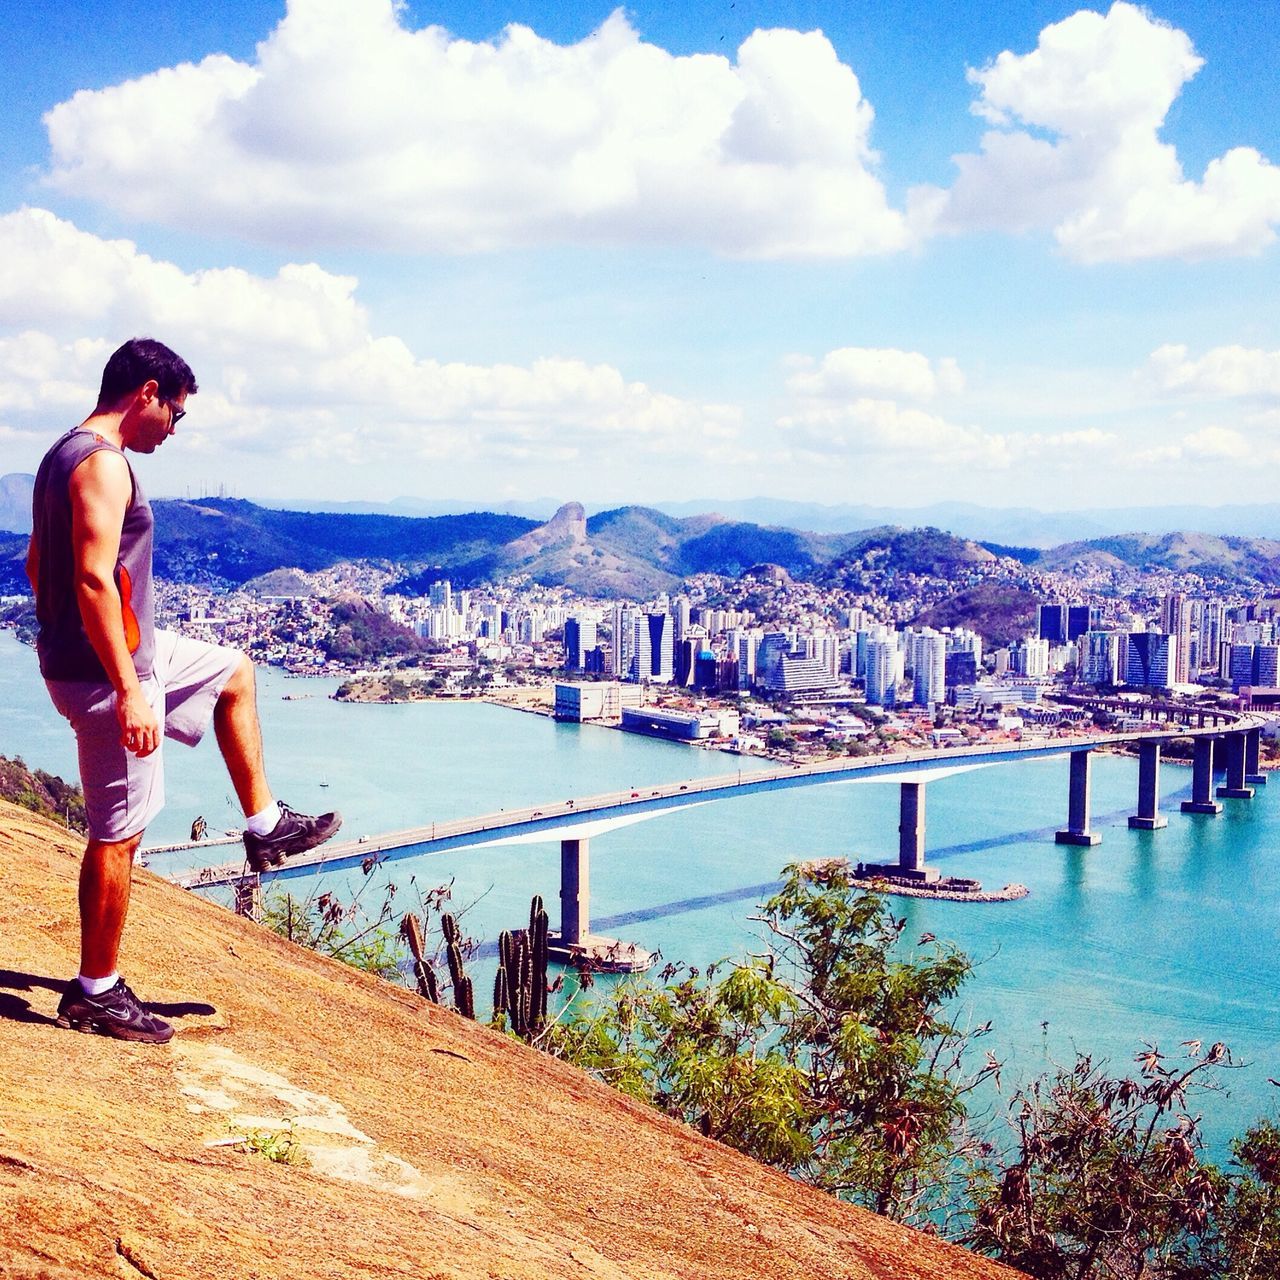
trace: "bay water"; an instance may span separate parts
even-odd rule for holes
[[[909,941],[927,932],[957,943],[977,964],[954,1012],[959,1022],[994,1024],[983,1044],[1005,1061],[1004,1088],[1088,1052],[1124,1071],[1145,1043],[1173,1056],[1187,1053],[1183,1041],[1225,1042],[1245,1068],[1222,1073],[1223,1094],[1193,1099],[1215,1153],[1256,1116],[1276,1111],[1270,1078],[1280,1074],[1280,775],[1252,801],[1228,801],[1218,818],[1176,812],[1189,789],[1189,769],[1168,765],[1161,771],[1166,830],[1139,833],[1126,827],[1136,799],[1137,761],[1112,755],[1094,758],[1094,826],[1104,841],[1090,850],[1056,845],[1052,834],[1066,818],[1068,761],[1065,757],[985,768],[927,786],[927,858],[947,873],[977,877],[990,889],[1020,881],[1032,890],[1025,900],[991,905],[893,898]],[[590,726],[575,726],[482,703],[340,704],[330,699],[336,680],[292,678],[260,668],[260,704],[270,773],[276,793],[304,812],[339,806],[346,816],[344,835],[370,834],[522,805],[556,805],[571,797],[750,769],[752,761]],[[714,801],[609,833],[591,842],[592,927],[697,966],[766,945],[753,914],[787,862],[824,855],[883,861],[896,853],[898,787],[860,781]],[[397,912],[416,908],[418,892],[449,880],[467,932],[485,942],[526,920],[530,895],[542,893],[557,924],[559,843],[551,841],[402,859],[381,866],[363,899],[374,906],[394,883]],[[47,702],[32,651],[0,632],[0,752],[69,778],[77,776],[72,735]],[[167,809],[148,833],[147,845],[183,839],[199,814],[214,832],[241,822],[211,737],[194,751],[166,744]],[[479,966],[478,993],[492,969]]]

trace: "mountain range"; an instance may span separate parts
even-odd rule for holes
[[[427,517],[276,510],[238,499],[207,498],[196,501],[155,499],[157,573],[174,581],[240,586],[287,567],[312,572],[354,559],[380,562],[399,574],[396,590],[418,595],[443,576],[462,586],[522,575],[545,585],[563,585],[585,595],[647,598],[701,572],[737,576],[756,565],[776,566],[793,578],[856,590],[904,576],[952,581],[959,588],[971,588],[980,576],[973,569],[1008,554],[1032,568],[1164,569],[1228,582],[1280,585],[1280,540],[1179,532],[1114,535],[1041,549],[980,542],[934,528],[875,527],[835,532],[807,531],[704,514],[676,517],[653,508],[628,506],[588,516],[582,504],[566,503],[545,523],[516,515],[478,512]],[[25,534],[0,532],[0,593],[24,593]]]
[[[1164,505],[1053,512],[1029,507],[987,507],[967,502],[946,502],[916,507],[852,503],[828,504],[758,497],[728,500],[655,501],[645,508],[680,520],[700,516],[736,523],[836,534],[885,527],[942,529],[965,539],[1043,551],[1067,543],[1094,540],[1141,530],[1158,535],[1191,530],[1206,534],[1250,538],[1280,538],[1280,503],[1222,505]],[[271,509],[302,513],[422,518],[471,514],[476,506],[465,502],[401,497],[385,502],[322,502],[298,500],[256,504]],[[30,527],[31,476],[20,474],[0,475],[0,531],[27,532]],[[496,514],[521,517],[532,525],[546,523],[559,507],[555,499],[543,498],[502,503],[486,509]],[[588,516],[607,514],[603,508],[586,509]],[[215,500],[198,498],[195,505]]]

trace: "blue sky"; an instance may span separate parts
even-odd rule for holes
[[[1057,508],[1190,500],[1217,503],[1272,500],[1280,477],[1280,340],[1276,232],[1280,225],[1280,15],[1257,4],[1131,6],[760,3],[635,7],[326,0],[213,4],[34,2],[7,10],[0,33],[0,471],[32,470],[51,436],[86,413],[104,356],[129,333],[150,332],[184,352],[202,383],[179,437],[143,465],[153,493],[217,488],[266,499],[578,499],[590,505],[753,495],[909,505],[949,498]]]

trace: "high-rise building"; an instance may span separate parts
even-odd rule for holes
[[[756,663],[757,680],[768,687],[774,678],[776,669],[780,664],[782,657],[792,651],[792,638],[787,632],[768,632],[763,635],[758,648]]]
[[[1165,596],[1162,602],[1161,621],[1162,631],[1173,638],[1171,684],[1184,684],[1190,682],[1191,624],[1191,609],[1185,593],[1173,592]]]
[[[1097,630],[1100,622],[1100,610],[1094,606],[1077,604],[1067,606],[1065,640],[1069,642],[1076,641],[1087,632]]]
[[[654,612],[641,615],[637,624],[638,641],[636,649],[639,678],[645,681],[670,682],[674,674],[674,620],[668,612]]]
[[[1039,605],[1037,611],[1037,637],[1052,644],[1061,644],[1067,637],[1067,605],[1053,603]]]
[[[899,655],[895,641],[890,638],[877,638],[868,640],[866,648],[866,671],[865,676],[866,700],[868,704],[887,707],[895,707]]]
[[[1280,688],[1280,646],[1273,643],[1255,646],[1254,661],[1254,686],[1260,688]]]
[[[685,595],[677,595],[671,603],[671,610],[673,617],[673,631],[674,641],[677,645],[688,635],[691,619],[691,607],[690,600]]]
[[[730,657],[736,657],[737,668],[738,688],[745,689],[750,688],[755,681],[757,669],[757,651],[762,638],[762,633],[746,628],[735,628],[728,633],[727,640]]]
[[[1046,676],[1049,671],[1050,641],[1046,638],[1028,638],[1021,641],[1011,652],[1013,667],[1016,674],[1032,678],[1040,678]]]
[[[1140,687],[1167,688],[1175,681],[1177,640],[1174,636],[1160,632],[1147,631],[1129,633],[1127,640],[1125,679],[1126,684]]]
[[[565,667],[569,670],[583,670],[586,666],[586,654],[595,647],[597,642],[597,624],[595,620],[581,615],[575,615],[566,620],[564,627]]]
[[[945,700],[946,680],[946,637],[930,628],[916,634],[914,639],[913,670],[913,703],[922,706],[932,706]]]
[[[971,649],[955,649],[947,652],[945,662],[945,683],[948,691],[971,686],[977,683],[978,675],[978,664]]]
[[[1120,680],[1120,635],[1114,632],[1092,630],[1085,633],[1080,640],[1078,671],[1081,682],[1096,685],[1116,685]]]
[[[641,679],[638,663],[637,647],[640,613],[635,608],[628,606],[616,606],[613,612],[612,656],[613,674],[620,680],[635,681]]]

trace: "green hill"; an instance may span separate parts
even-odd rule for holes
[[[1211,580],[1280,584],[1280,541],[1272,539],[1236,537],[1197,533],[1180,532],[1160,535],[1134,533],[1065,544],[1042,553],[1037,562],[1041,568],[1068,569],[1077,565],[1090,565],[1107,568],[1126,566],[1138,571],[1162,569],[1180,573],[1194,573]]]

